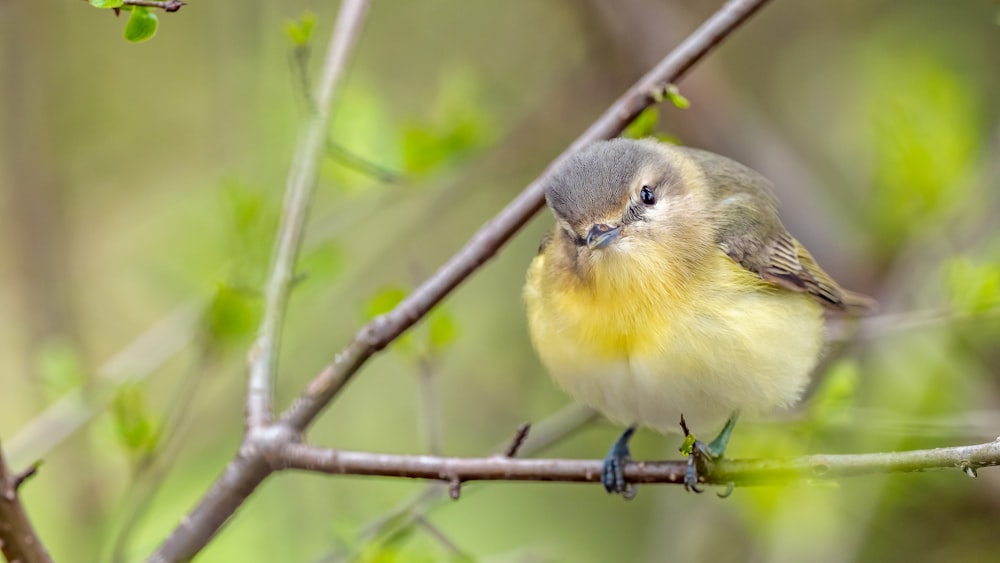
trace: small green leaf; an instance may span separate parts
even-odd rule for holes
[[[653,135],[658,122],[659,114],[658,109],[654,107],[649,107],[640,113],[625,129],[622,134],[623,137],[634,139],[639,139],[649,137]]]
[[[828,425],[845,416],[849,416],[850,407],[854,406],[855,399],[861,380],[861,373],[859,365],[853,360],[841,360],[832,365],[823,378],[810,402],[810,409],[813,414],[812,418],[818,425]]]
[[[132,11],[124,31],[124,35],[125,39],[131,42],[143,42],[153,37],[156,33],[158,22],[157,16],[146,7],[136,6]]]
[[[968,313],[980,313],[1000,306],[1000,265],[990,263],[978,264],[966,257],[962,257],[953,260],[946,264],[945,271],[946,284],[949,290],[952,303],[958,311]]]
[[[297,267],[298,272],[308,280],[328,280],[336,275],[340,271],[344,261],[343,252],[335,242],[330,241],[312,250],[301,258]]]
[[[696,440],[695,436],[688,434],[685,438],[679,450],[683,456],[688,456],[692,454]]]
[[[408,293],[405,289],[398,287],[388,287],[379,291],[369,300],[366,310],[366,315],[368,319],[372,319],[380,315],[385,314],[391,311],[406,297]],[[394,350],[412,358],[416,353],[415,345],[413,339],[412,334],[408,332],[403,334],[394,341],[393,346]]]
[[[310,43],[315,26],[315,14],[308,10],[304,12],[299,20],[291,20],[286,22],[285,29],[288,36],[292,44],[297,47],[301,47]]]
[[[35,359],[37,372],[44,385],[46,393],[54,397],[59,396],[83,384],[86,380],[86,374],[78,348],[72,340],[64,337],[54,336],[47,338],[41,342]]]
[[[686,109],[690,107],[690,101],[681,95],[677,86],[673,84],[669,84],[663,91],[665,98],[671,102],[677,109]]]
[[[159,437],[145,400],[145,396],[141,388],[136,385],[124,385],[115,396],[111,406],[111,414],[119,442],[124,446],[128,453],[137,458],[145,457],[156,448]]]
[[[104,9],[119,8],[123,6],[123,0],[89,0],[89,2],[93,7]]]
[[[219,343],[239,342],[253,333],[256,328],[260,318],[262,305],[258,296],[250,291],[225,284],[220,284],[217,289],[212,301],[206,312],[203,321],[206,332],[213,341]]]
[[[457,326],[452,316],[445,310],[438,308],[435,312],[431,314],[428,322],[429,326],[429,346],[432,351],[441,351],[447,348],[456,338],[458,334]]]
[[[388,313],[406,297],[407,291],[398,287],[389,287],[381,290],[374,295],[369,301],[366,312],[369,320],[383,314]]]

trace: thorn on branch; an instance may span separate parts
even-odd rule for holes
[[[965,474],[972,478],[978,477],[977,468],[972,465],[968,464],[962,464],[961,467]]]
[[[11,483],[13,491],[17,491],[23,483],[35,475],[38,471],[43,462],[42,460],[38,460],[22,471],[14,475]]]
[[[462,482],[457,476],[453,476],[449,482],[448,492],[450,497],[454,500],[458,500],[461,496],[461,492]]]
[[[518,428],[512,440],[503,453],[504,457],[510,458],[515,457],[527,438],[531,428],[531,423],[523,423]]]

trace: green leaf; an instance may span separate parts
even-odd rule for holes
[[[442,351],[448,347],[456,338],[458,334],[458,328],[451,314],[440,307],[432,313],[428,321],[429,341],[429,346],[431,351]]]
[[[157,16],[146,7],[136,6],[132,11],[124,31],[124,35],[125,39],[131,42],[143,42],[153,37],[156,33],[158,22]]]
[[[368,319],[372,319],[378,316],[389,312],[399,304],[406,296],[408,292],[402,288],[396,287],[389,287],[381,290],[374,295],[369,301],[366,311]]]
[[[861,381],[861,373],[859,365],[853,360],[842,360],[832,365],[823,378],[809,404],[813,415],[812,419],[819,425],[829,424],[844,416],[854,404],[856,395]]]
[[[369,301],[366,308],[366,315],[369,320],[391,311],[406,297],[408,293],[405,289],[398,287],[388,287],[377,292]],[[412,336],[412,333],[404,333],[395,340],[393,344],[393,349],[399,352],[412,357],[416,352]]]
[[[123,6],[123,0],[89,0],[89,2],[93,7],[104,9],[119,8]]]
[[[304,12],[299,20],[291,20],[285,23],[285,30],[292,44],[297,47],[302,47],[310,43],[315,26],[315,14],[308,10]]]
[[[343,252],[335,242],[329,241],[314,249],[300,259],[297,268],[298,272],[308,280],[328,280],[334,277],[341,269],[344,261]]]
[[[403,164],[406,171],[415,174],[426,173],[455,162],[490,142],[495,135],[495,128],[492,123],[491,117],[480,100],[483,96],[478,92],[479,84],[471,73],[459,70],[445,75],[440,86],[440,92],[431,113],[433,117],[430,121],[422,120],[406,126],[402,139]]]
[[[680,94],[678,87],[673,84],[669,84],[663,92],[665,98],[671,102],[677,109],[688,109],[690,106],[690,101]]]
[[[992,263],[978,264],[966,257],[961,257],[948,262],[944,268],[946,286],[949,291],[951,300],[957,312],[972,313],[980,313],[1000,306],[1000,265]]]
[[[44,385],[46,393],[52,396],[59,396],[83,384],[86,379],[83,363],[76,345],[70,339],[57,336],[52,336],[44,340],[39,347],[35,360],[37,372]]]
[[[111,412],[117,437],[128,453],[137,458],[145,457],[156,448],[159,438],[152,417],[146,404],[144,393],[138,385],[124,385],[115,396],[111,406]]]
[[[213,341],[219,343],[241,342],[245,338],[252,334],[259,322],[262,305],[259,296],[245,289],[238,288],[225,284],[219,284],[212,301],[206,312],[203,322],[206,332]]]
[[[653,135],[659,118],[659,112],[657,108],[653,107],[649,107],[640,113],[625,129],[622,134],[623,137],[634,139],[639,139],[649,137]]]

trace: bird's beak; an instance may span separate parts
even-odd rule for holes
[[[601,249],[619,238],[621,231],[621,226],[614,227],[604,224],[595,224],[590,230],[587,237],[586,242],[590,249]]]

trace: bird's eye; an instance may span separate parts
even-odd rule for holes
[[[642,202],[647,205],[653,205],[656,203],[656,199],[655,195],[651,189],[647,186],[643,186],[640,192],[640,197]]]

